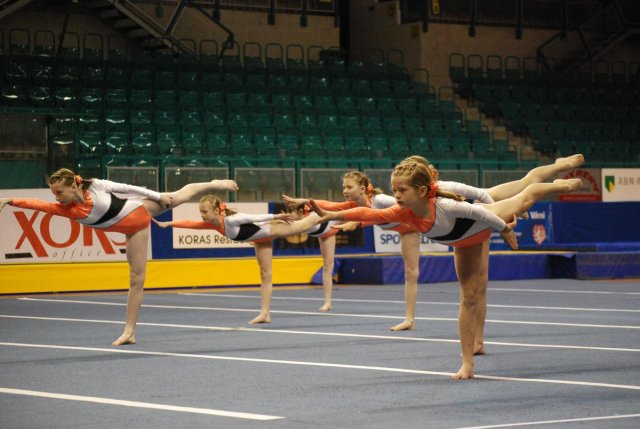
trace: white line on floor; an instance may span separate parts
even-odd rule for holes
[[[36,344],[0,342],[0,346],[12,347],[37,348],[82,351],[123,354],[157,356],[232,361],[276,364],[302,366],[336,368],[410,374],[442,376],[451,377],[454,373],[447,372],[409,369],[373,366],[301,361],[268,359],[222,356],[182,353],[163,352],[134,350],[127,350],[120,348],[102,348]],[[496,376],[480,375],[476,374],[474,378],[502,381],[536,383],[567,385],[640,391],[640,386],[592,382],[549,379],[540,379]]]
[[[189,413],[201,414],[236,418],[254,420],[270,420],[283,419],[284,417],[248,413],[227,411],[212,409],[169,405],[153,403],[123,400],[99,397],[85,396],[56,393],[0,387],[0,393],[58,399],[95,403],[130,407],[151,409]]]
[[[277,333],[284,334],[341,337],[367,339],[400,341],[429,342],[459,344],[459,340],[455,339],[445,339],[414,337],[383,335],[372,335],[328,332],[285,330],[262,328],[236,327],[224,327],[200,325],[170,324],[138,322],[138,326],[165,327],[184,329],[196,329],[226,332],[237,331],[267,333]],[[640,349],[628,348],[619,348],[588,346],[561,345],[519,343],[485,341],[484,345],[493,345],[511,347],[545,348],[556,349],[583,350],[589,350],[623,352],[640,352]],[[56,321],[69,322],[115,324],[124,324],[124,322],[118,321],[83,319],[28,316],[0,315],[0,318]]]
[[[591,308],[569,307],[532,306],[514,305],[487,304],[487,307],[494,308],[536,309],[571,311],[610,312],[623,312],[640,313],[640,310],[632,309]],[[252,299],[256,299],[258,295],[243,295],[214,293],[178,293],[178,295],[212,297],[210,298],[221,297]],[[357,299],[341,299],[331,298],[335,302],[349,302],[364,303],[405,304],[405,301],[395,300],[379,300]],[[323,298],[298,297],[284,296],[279,296],[277,297],[272,297],[272,300],[288,300],[317,301],[324,302]],[[434,305],[459,306],[459,302],[418,301],[417,304],[430,305]]]
[[[503,428],[525,426],[542,425],[575,422],[595,421],[604,420],[624,419],[629,418],[636,418],[640,417],[640,414],[629,414],[625,415],[615,415],[595,417],[578,418],[557,420],[537,421],[513,423],[479,426],[455,428],[458,429],[486,429]]]
[[[514,324],[527,325],[561,326],[566,327],[587,327],[609,329],[627,329],[640,330],[640,326],[634,325],[617,325],[587,324],[552,322],[523,321],[505,320],[487,319],[486,323]],[[398,316],[383,315],[361,314],[326,312],[313,312],[295,311],[271,310],[271,314],[281,314],[306,315],[328,317],[347,317],[387,319],[404,320],[404,317]],[[251,312],[255,313],[257,309],[245,309],[213,307],[188,306],[158,305],[142,304],[142,307],[146,308],[209,311],[246,312]],[[17,298],[23,301],[33,301],[63,303],[69,303],[91,305],[120,306],[125,306],[125,303],[86,301],[80,300],[46,299],[34,298]],[[457,322],[457,318],[415,317],[415,320],[442,321],[450,321]]]

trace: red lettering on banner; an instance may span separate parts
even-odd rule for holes
[[[104,249],[105,253],[110,254],[114,254],[116,253],[113,247],[109,238],[104,231],[96,230],[95,231],[99,241]],[[91,234],[91,232],[89,228],[86,229],[90,231],[85,231],[89,234]]]
[[[55,248],[62,248],[67,247],[74,243],[78,239],[80,230],[80,225],[72,220],[69,220],[71,226],[71,230],[69,238],[66,242],[60,243],[55,242],[51,236],[51,232],[50,223],[53,216],[52,214],[46,214],[42,220],[40,224],[40,232],[43,239],[47,244]]]
[[[19,249],[22,245],[25,238],[29,241],[37,256],[42,257],[47,257],[48,255],[45,249],[33,228],[33,225],[39,213],[35,211],[29,220],[23,211],[18,212],[14,211],[14,214],[23,231],[21,236],[16,245],[15,250]]]
[[[126,243],[126,239],[121,242],[115,240],[108,236],[105,231],[95,229],[85,225],[82,225],[70,219],[71,230],[69,234],[69,238],[63,242],[56,242],[52,236],[51,231],[51,221],[54,214],[45,214],[41,220],[38,232],[34,227],[40,212],[34,211],[29,218],[24,211],[12,211],[15,217],[22,230],[22,234],[16,244],[15,249],[18,250],[24,245],[25,240],[29,242],[37,257],[49,257],[44,244],[58,249],[70,247],[79,240],[81,226],[82,228],[82,243],[84,247],[88,247],[93,246],[93,235],[94,231],[101,246],[106,254],[117,254],[115,246],[124,246]],[[54,258],[58,253],[54,252]]]

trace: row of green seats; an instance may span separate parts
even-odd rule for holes
[[[75,142],[80,153],[127,153],[170,154],[174,153],[203,154],[203,153],[244,155],[255,154],[261,155],[278,154],[284,156],[325,156],[329,154],[354,153],[376,157],[392,154],[420,153],[426,151],[445,154],[452,153],[462,157],[481,157],[497,155],[506,158],[515,158],[517,153],[504,141],[491,141],[487,138],[476,138],[466,133],[446,135],[427,136],[423,133],[381,132],[354,130],[321,130],[317,128],[279,130],[272,128],[253,129],[249,127],[230,129],[224,127],[200,128],[156,127],[142,127],[133,129],[130,133],[123,130],[109,130],[103,133],[98,131],[80,131],[73,133],[52,135],[53,141],[59,143],[65,142],[57,139],[72,139],[69,143]]]

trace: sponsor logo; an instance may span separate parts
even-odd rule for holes
[[[542,211],[543,212],[534,211],[530,211],[529,214],[529,218],[533,220],[542,220],[546,219],[546,212]]]
[[[56,216],[57,224],[54,228],[52,224],[53,215],[36,211],[28,213],[24,211],[12,211],[22,232],[13,247],[16,252],[5,253],[5,259],[30,258],[51,258],[61,260],[72,260],[79,257],[96,257],[104,255],[114,255],[124,253],[126,242],[114,240],[112,236],[108,236],[106,232],[82,225],[68,218],[69,226],[68,234],[64,228],[60,228],[60,218]],[[30,246],[31,250],[25,249],[26,246]]]
[[[615,176],[605,176],[605,187],[610,193],[613,192],[613,191],[615,187]]]
[[[538,225],[534,225],[532,232],[534,241],[539,245],[543,243],[545,241],[546,237],[546,230],[545,226],[541,224],[536,224]]]

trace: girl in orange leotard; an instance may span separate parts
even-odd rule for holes
[[[479,316],[478,311],[479,296],[486,292],[486,277],[488,269],[483,253],[492,229],[498,230],[506,241],[513,249],[517,249],[517,241],[512,229],[516,224],[516,216],[521,214],[542,197],[555,192],[568,192],[581,187],[581,179],[556,180],[552,183],[535,183],[528,185],[520,192],[509,198],[491,204],[470,204],[459,194],[439,189],[433,173],[428,166],[410,159],[397,165],[391,176],[391,183],[397,205],[382,210],[360,207],[338,212],[327,212],[311,201],[312,208],[321,216],[320,221],[336,220],[359,221],[378,223],[401,222],[415,227],[418,231],[437,242],[454,246],[456,271],[461,285],[459,321],[459,331],[462,354],[462,366],[453,377],[458,380],[472,378],[474,374],[473,354]]]
[[[152,217],[160,214],[187,201],[200,193],[220,190],[237,191],[237,184],[231,180],[214,180],[210,182],[189,184],[177,191],[169,193],[160,193],[143,188],[99,179],[84,179],[64,167],[50,175],[49,184],[57,203],[52,203],[36,199],[8,198],[0,198],[0,211],[7,204],[23,208],[42,211],[72,219],[79,223],[102,230],[124,233],[126,237],[126,250],[130,271],[130,277],[126,313],[126,322],[123,334],[112,345],[135,344],[135,329],[143,297],[143,287],[146,274],[146,266],[149,235],[149,225]],[[124,199],[113,194],[125,195]]]
[[[369,207],[376,204],[378,199],[386,197],[379,188],[374,188],[366,174],[358,171],[351,171],[344,174],[342,188],[345,201],[341,202],[334,202],[323,200],[316,200],[317,204],[328,210],[341,210],[360,206]],[[318,225],[319,231],[307,232],[309,236],[318,237],[323,263],[323,282],[324,304],[320,307],[319,311],[328,311],[332,309],[332,302],[333,276],[336,241],[336,234],[338,230],[351,231],[357,227],[357,223],[338,224],[337,222],[325,222]],[[292,198],[283,194],[282,199],[292,208],[304,206],[308,209],[309,198]]]
[[[270,306],[272,294],[272,239],[303,233],[311,234],[315,233],[321,233],[327,228],[331,234],[337,232],[329,226],[321,228],[317,225],[318,216],[314,213],[301,220],[289,223],[299,217],[294,213],[271,214],[259,214],[259,215],[239,213],[227,208],[223,201],[219,197],[212,195],[205,195],[200,199],[199,208],[202,221],[184,220],[176,220],[165,222],[159,222],[154,219],[155,223],[164,228],[169,227],[199,229],[209,229],[217,231],[224,236],[233,240],[251,242],[255,245],[256,258],[260,267],[261,285],[261,313],[248,323],[270,323]]]

